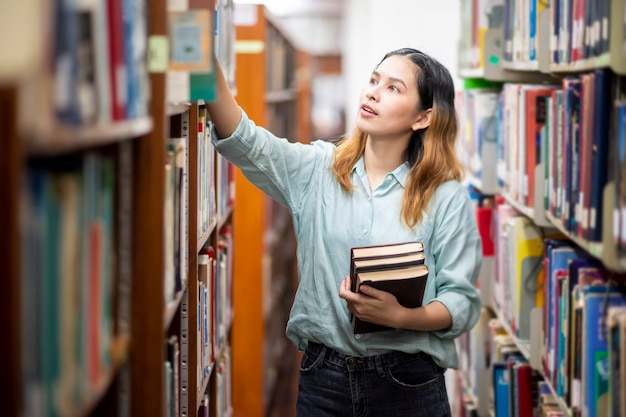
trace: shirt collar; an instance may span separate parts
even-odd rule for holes
[[[394,177],[403,188],[404,188],[410,170],[409,166],[408,161],[406,161],[399,166],[393,171],[389,174],[394,176]],[[361,156],[351,171],[355,172],[362,178],[366,176],[366,173],[364,163],[364,158],[362,154]]]

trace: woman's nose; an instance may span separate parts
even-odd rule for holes
[[[376,101],[378,95],[376,90],[376,86],[370,86],[370,87],[366,92],[366,98],[369,100]]]

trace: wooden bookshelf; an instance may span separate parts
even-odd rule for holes
[[[233,352],[233,386],[238,387],[233,393],[233,407],[237,415],[263,415],[264,404],[263,393],[264,384],[263,375],[264,364],[263,357],[263,342],[265,327],[262,317],[263,295],[263,248],[264,198],[263,193],[247,181],[238,168],[235,172],[236,195],[235,210],[233,215],[235,243],[235,275],[242,278],[235,280],[233,291],[235,314],[232,332]],[[251,119],[257,121],[264,121],[266,117],[266,110],[264,101],[266,69],[264,57],[265,34],[264,29],[267,23],[261,6],[254,6],[256,10],[256,22],[251,26],[236,26],[236,63],[237,101],[245,110]]]
[[[232,393],[235,415],[264,415],[273,394],[292,390],[293,380],[279,377],[285,370],[280,367],[287,353],[296,350],[284,333],[297,279],[295,252],[295,240],[289,212],[254,187],[237,170],[236,177],[236,209],[234,214],[235,234],[235,273],[237,277],[246,277],[235,281],[234,291],[235,315],[233,329],[233,383],[238,389]],[[249,23],[236,27],[237,49],[237,100],[250,118],[276,135],[290,140],[307,142],[310,138],[311,78],[312,58],[294,47],[272,15],[261,5],[240,5],[248,8],[246,16],[256,16]],[[298,364],[289,362],[285,366],[291,369]]]
[[[6,203],[0,206],[0,212],[6,224],[0,259],[0,275],[6,280],[2,298],[0,328],[8,339],[1,352],[10,359],[3,369],[7,385],[0,395],[6,415],[32,415],[30,408],[60,415],[76,417],[103,415],[164,416],[197,415],[204,393],[218,394],[231,389],[223,358],[229,356],[231,308],[223,316],[219,350],[213,359],[220,364],[220,379],[214,375],[215,364],[209,364],[201,389],[197,389],[197,362],[198,254],[203,247],[212,247],[220,261],[222,285],[233,279],[227,257],[232,256],[232,249],[220,241],[223,232],[233,224],[233,212],[228,175],[223,186],[217,184],[217,172],[198,172],[198,118],[203,102],[167,103],[167,67],[162,65],[163,40],[168,36],[167,0],[152,0],[136,4],[145,7],[146,49],[135,64],[141,69],[140,84],[148,89],[139,103],[142,114],[108,120],[103,111],[96,114],[97,122],[64,123],[56,114],[59,109],[51,98],[64,84],[57,84],[48,64],[3,81],[0,87],[0,114],[4,145],[0,160],[0,193]],[[168,149],[171,118],[186,113],[191,127],[186,137],[188,198],[180,205],[188,210],[177,212],[188,226],[187,240],[175,241],[187,249],[188,270],[175,269],[183,287],[168,299],[166,293],[169,255],[168,240],[173,241],[167,204],[173,192],[166,181],[167,164],[175,165]],[[180,399],[180,409],[172,410],[166,388],[174,380],[165,369],[166,347],[174,335],[183,346],[188,373],[181,373],[172,400]],[[207,229],[197,235],[200,175],[207,175],[207,188],[215,192],[214,204],[221,198],[226,200],[224,213],[214,215]],[[232,31],[232,0],[213,0],[200,2],[207,16],[228,12],[219,33]],[[75,292],[81,295],[73,317],[63,303]],[[83,224],[83,213],[93,209],[97,225]],[[220,411],[211,403],[213,417],[232,409],[230,402],[222,402]],[[34,107],[46,123],[27,123]],[[41,390],[56,396],[33,405]],[[116,36],[116,26],[105,26],[105,38]],[[42,63],[55,58],[50,50],[42,50]],[[99,18],[103,10],[96,8],[82,11]],[[33,191],[31,181],[40,181],[46,189]],[[93,43],[93,55],[110,52]],[[35,241],[32,257],[22,251]],[[51,49],[53,43],[40,39],[37,43]],[[122,17],[122,0],[111,0],[118,8]],[[39,309],[30,317],[30,301]],[[30,101],[33,95],[45,98],[35,104]],[[34,279],[41,280],[45,286],[31,286]],[[71,350],[62,342],[72,336]],[[88,71],[77,61],[77,72]],[[56,4],[41,13],[52,14]],[[105,97],[107,90],[92,87]],[[65,287],[68,275],[74,287]],[[98,73],[107,74],[108,68],[98,68]],[[211,30],[211,43],[219,40]],[[43,298],[43,289],[54,292]],[[87,287],[97,278],[99,286]],[[76,374],[64,374],[70,366]],[[35,362],[44,369],[31,369]],[[89,355],[89,363],[78,362]],[[67,194],[67,184],[75,194]],[[50,310],[55,317],[45,317]],[[32,343],[33,336],[41,343]],[[79,367],[88,368],[79,374]]]
[[[6,235],[0,244],[0,275],[5,277],[5,289],[0,300],[0,313],[2,318],[0,328],[3,334],[9,336],[1,351],[5,358],[10,358],[3,367],[7,383],[0,396],[4,408],[9,415],[18,415],[23,400],[22,391],[21,363],[22,359],[20,320],[21,315],[20,266],[20,214],[19,197],[23,168],[22,145],[17,127],[17,108],[18,92],[15,86],[0,86],[0,122],[3,127],[3,151],[0,156],[0,192],[5,199],[5,203],[0,206],[0,215],[6,228]]]

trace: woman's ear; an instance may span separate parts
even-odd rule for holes
[[[432,112],[432,108],[431,108],[424,111],[420,112],[417,119],[413,125],[411,127],[413,131],[415,131],[423,129],[429,126],[431,122]]]

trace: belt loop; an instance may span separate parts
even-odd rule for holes
[[[374,360],[376,369],[379,376],[383,378],[386,377],[386,374],[382,357],[382,355],[375,355]]]
[[[328,348],[323,344],[320,344],[321,350],[318,358],[322,361],[320,362],[324,362],[326,358],[326,353],[328,352]]]

